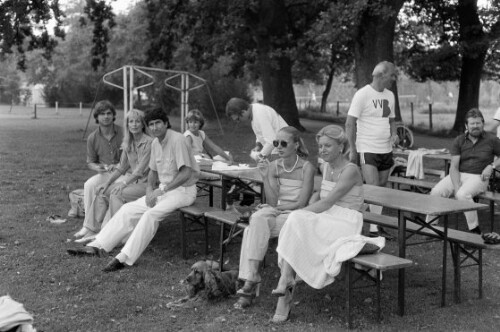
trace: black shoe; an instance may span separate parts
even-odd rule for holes
[[[468,230],[472,233],[478,234],[480,235],[482,234],[479,226],[476,226],[476,227],[470,230]]]
[[[385,238],[390,241],[395,240],[395,237],[387,232],[384,228],[380,227],[379,228],[379,232],[378,230],[379,235]]]
[[[255,201],[255,196],[250,194],[243,194],[243,198],[240,203],[240,206],[248,206],[252,205]]]
[[[107,273],[117,271],[122,269],[126,266],[114,257],[106,266],[102,271]]]
[[[391,241],[395,239],[396,238],[387,232],[381,227],[379,227],[379,230],[374,232],[369,232],[368,238],[369,237],[383,237],[387,239],[385,240]]]
[[[67,253],[74,256],[93,256],[104,257],[108,255],[106,251],[105,250],[94,247],[89,246],[85,246],[83,247],[73,248],[67,249]]]

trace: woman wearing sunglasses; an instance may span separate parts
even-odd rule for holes
[[[272,291],[273,295],[279,297],[274,317],[272,322],[282,322],[288,319],[291,307],[296,274],[313,288],[320,289],[333,282],[335,277],[340,271],[340,265],[329,264],[333,262],[338,244],[335,240],[361,233],[363,220],[361,211],[363,204],[362,178],[358,166],[348,161],[344,154],[348,146],[347,137],[344,129],[336,125],[330,125],[321,129],[315,137],[319,147],[319,156],[325,161],[322,172],[323,176],[321,187],[321,191],[317,200],[303,209],[292,212],[289,216],[279,235],[277,251],[279,256],[278,261],[281,271],[281,276],[276,289]]]
[[[258,296],[261,279],[259,272],[259,266],[267,251],[269,239],[278,236],[280,230],[285,222],[290,211],[302,208],[307,204],[312,194],[315,170],[312,164],[306,160],[308,152],[298,130],[290,125],[279,130],[273,144],[279,155],[279,159],[269,162],[266,158],[259,161],[258,165],[263,181],[266,200],[266,204],[259,205],[257,211],[250,217],[249,226],[245,229],[241,248],[239,278],[245,280],[244,286],[236,292],[240,299],[234,304],[235,308],[240,309],[250,306],[254,297]]]

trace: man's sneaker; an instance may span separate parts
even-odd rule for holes
[[[68,217],[72,218],[76,218],[78,215],[78,208],[77,206],[73,206],[73,203],[71,207],[71,208],[68,213]]]

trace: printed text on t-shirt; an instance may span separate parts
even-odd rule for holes
[[[387,117],[390,115],[391,111],[390,107],[389,106],[389,101],[385,99],[373,99],[372,102],[375,109],[382,108],[382,117]]]

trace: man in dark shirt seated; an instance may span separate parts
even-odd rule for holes
[[[484,131],[484,118],[481,112],[477,108],[473,108],[466,113],[466,131],[455,139],[450,150],[451,156],[450,174],[443,179],[432,189],[431,194],[435,196],[449,197],[453,195],[458,200],[465,200],[472,201],[474,196],[486,191],[490,176],[492,176],[494,169],[500,167],[500,159],[493,160],[495,156],[500,156],[500,139],[494,135]],[[478,221],[478,216],[476,211],[464,212],[468,225],[468,230],[474,233],[481,234]],[[432,218],[427,215],[427,222]]]

